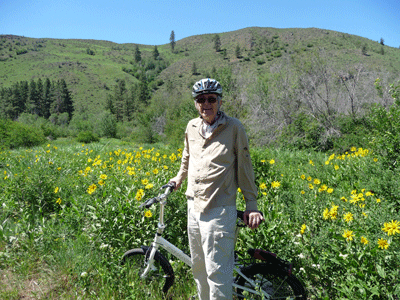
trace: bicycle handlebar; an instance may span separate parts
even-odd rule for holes
[[[171,193],[172,193],[176,186],[175,183],[170,182],[170,183],[167,184],[162,186],[160,189],[165,189],[167,190],[163,193],[162,193],[155,197],[146,200],[138,207],[142,208],[144,207],[149,208],[154,204],[159,202],[164,199]]]

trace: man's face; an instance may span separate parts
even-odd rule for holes
[[[199,96],[198,96],[195,101],[195,106],[198,111],[202,117],[207,123],[212,124],[214,123],[217,114],[220,107],[222,103],[222,100],[218,101],[217,99],[217,95],[215,94],[204,94]]]

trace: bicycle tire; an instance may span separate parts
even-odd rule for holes
[[[272,269],[270,264],[260,263],[256,263],[242,268],[242,271],[245,276],[255,281],[259,287],[271,297],[266,299],[285,299],[306,300],[307,296],[306,291],[300,281],[292,274],[288,274],[288,272],[274,269]],[[243,289],[237,288],[236,291],[238,299],[263,299],[261,296],[253,294],[247,295]],[[238,274],[234,282],[241,286],[254,289],[247,280]]]
[[[126,252],[123,256],[121,264],[125,266],[126,274],[130,284],[137,287],[141,292],[147,296],[150,296],[154,291],[154,289],[159,289],[161,285],[163,285],[162,290],[164,297],[167,295],[169,288],[173,285],[175,276],[172,268],[168,260],[157,251],[154,258],[154,267],[145,278],[140,278],[140,276],[143,272],[146,266],[146,261],[151,250],[151,247],[142,246],[143,248],[132,249]]]

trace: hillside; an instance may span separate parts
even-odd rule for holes
[[[309,136],[309,146],[325,149],[331,147],[331,139],[342,135],[340,116],[349,116],[353,120],[368,113],[371,103],[380,103],[387,106],[394,102],[386,86],[400,79],[400,49],[386,46],[368,39],[344,33],[315,28],[303,29],[282,29],[253,27],[230,32],[192,36],[177,41],[173,52],[170,44],[158,45],[118,44],[106,41],[86,40],[35,39],[9,35],[0,36],[0,89],[8,88],[21,81],[29,82],[47,78],[53,82],[63,79],[71,93],[74,109],[73,134],[83,130],[96,131],[99,126],[98,122],[111,112],[119,124],[116,136],[145,142],[168,141],[181,141],[186,122],[196,114],[190,102],[190,90],[194,82],[204,77],[213,77],[220,81],[224,89],[223,108],[229,115],[239,118],[246,128],[250,139],[257,145],[273,144],[291,125],[289,142],[304,147],[302,140]],[[220,40],[220,48],[216,52],[215,45],[216,35]],[[381,86],[378,94],[376,83]],[[68,135],[72,132],[65,132],[60,135]],[[3,100],[3,107],[9,103]],[[52,122],[61,125],[59,121]]]
[[[384,46],[384,55],[380,54],[382,45],[377,42],[349,34],[314,28],[302,29],[248,28],[231,32],[219,33],[222,49],[226,49],[226,58],[223,57],[223,51],[218,52],[214,50],[213,34],[196,35],[177,41],[175,48],[176,54],[171,53],[170,44],[157,46],[160,56],[169,66],[158,76],[164,81],[171,81],[176,88],[183,88],[182,92],[200,76],[192,75],[193,62],[201,75],[208,75],[214,66],[216,69],[228,66],[240,67],[242,72],[268,73],[272,66],[282,64],[286,58],[323,49],[333,66],[339,70],[360,63],[370,71],[398,74],[400,69],[400,49]],[[133,66],[129,63],[134,60],[134,52],[136,44],[118,44],[106,41],[80,40],[35,39],[10,35],[1,35],[0,40],[0,88],[9,87],[15,82],[40,78],[65,79],[76,103],[84,103],[91,109],[95,110],[105,101],[106,95],[118,79],[123,79],[132,84],[137,79],[121,70]],[[154,47],[149,45],[138,45],[144,59],[150,57]],[[238,59],[234,53],[238,44],[243,57]],[[362,54],[361,49],[364,44],[367,48],[367,55]],[[94,55],[88,54],[88,49],[93,51]]]

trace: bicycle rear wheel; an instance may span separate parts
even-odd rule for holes
[[[155,292],[162,289],[163,296],[167,295],[168,290],[174,284],[174,273],[172,268],[167,259],[157,251],[154,258],[154,265],[153,267],[145,278],[141,278],[140,276],[143,272],[147,264],[146,263],[151,250],[151,247],[143,247],[130,250],[125,253],[121,262],[124,266],[125,272],[129,285],[133,287],[136,291],[148,299],[152,297],[156,297]]]
[[[254,287],[241,276],[239,274],[235,280],[236,284],[255,290],[260,289],[269,296],[264,298],[260,295],[254,294],[239,288],[236,289],[238,299],[284,299],[307,300],[306,292],[300,281],[293,275],[283,271],[272,269],[270,264],[257,263],[243,268],[242,271],[245,276],[255,281],[256,283],[256,287]]]

